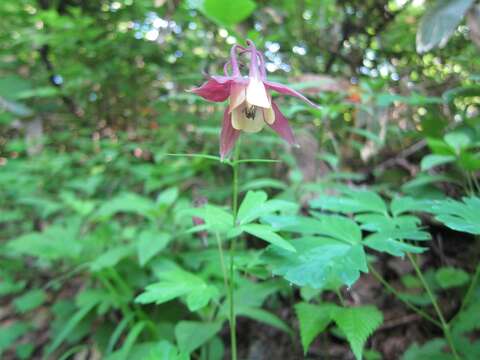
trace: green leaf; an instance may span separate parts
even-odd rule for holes
[[[480,234],[480,223],[478,220],[478,214],[480,214],[480,197],[464,197],[462,202],[450,199],[442,200],[435,200],[424,206],[424,210],[433,213],[436,219],[444,224],[451,229],[472,234]]]
[[[267,225],[257,224],[249,224],[241,226],[241,230],[281,248],[292,252],[296,251],[294,246],[289,242],[284,239],[273,231],[271,227]]]
[[[248,17],[255,10],[256,6],[255,2],[251,0],[238,0],[234,1],[212,0],[190,0],[189,3],[190,7],[200,10],[203,14],[215,22],[220,25],[229,26],[235,25]]]
[[[363,307],[341,308],[337,308],[332,314],[334,321],[346,337],[357,360],[361,360],[364,345],[369,336],[380,326],[383,321],[383,314],[376,308],[372,306],[361,306]]]
[[[72,316],[67,320],[65,324],[60,333],[58,333],[46,350],[46,354],[48,355],[55,351],[76,327],[86,316],[94,307],[96,304],[96,302],[91,302],[86,305],[82,307]]]
[[[148,198],[139,195],[135,193],[123,193],[109,200],[104,202],[102,206],[95,212],[95,218],[103,219],[107,219],[118,213],[131,213],[136,214],[142,216],[147,216],[154,210],[155,204]]]
[[[91,271],[96,272],[106,268],[113,267],[122,260],[127,257],[134,253],[134,248],[133,244],[128,244],[126,245],[118,245],[118,246],[108,250],[100,256],[97,259],[90,263],[90,267]]]
[[[289,326],[282,320],[277,316],[263,309],[255,307],[250,307],[240,306],[236,308],[236,313],[241,316],[245,316],[252,319],[266,324],[276,328],[285,332],[288,334],[292,335],[293,333]]]
[[[167,233],[159,233],[154,229],[149,229],[141,232],[138,239],[137,246],[137,251],[139,262],[142,267],[157,254],[164,249],[171,239],[171,236]]]
[[[136,323],[132,328],[128,334],[122,346],[119,350],[120,354],[119,359],[124,360],[125,360],[129,359],[129,355],[132,348],[137,339],[146,326],[146,322],[145,321],[141,321],[141,322]]]
[[[435,278],[438,283],[443,289],[447,289],[455,287],[459,287],[464,285],[469,282],[470,277],[468,273],[461,269],[450,267],[443,267],[438,269],[435,273]]]
[[[222,322],[205,323],[190,321],[180,321],[175,327],[175,337],[179,348],[181,352],[184,352],[189,354],[204,344],[218,333],[222,326]]]
[[[373,212],[384,214],[387,213],[387,208],[385,203],[381,197],[377,193],[369,191],[365,191],[351,190],[347,191],[343,191],[341,196],[331,196],[323,195],[309,203],[312,208],[318,208],[331,211],[346,213]]]
[[[144,304],[151,303],[160,304],[174,299],[178,297],[186,296],[187,305],[190,311],[195,311],[207,305],[210,300],[218,295],[216,288],[207,284],[202,278],[179,268],[175,268],[161,271],[158,275],[161,281],[147,286],[144,292],[137,296],[135,302]]]
[[[444,360],[452,360],[454,359],[453,355],[446,353],[445,349],[448,345],[444,339],[433,339],[420,346],[416,343],[413,343],[403,355],[401,360],[423,360],[427,359]]]
[[[447,134],[444,137],[445,142],[453,149],[457,155],[461,153],[464,149],[468,148],[471,145],[472,141],[470,137],[467,133],[464,132],[459,130],[460,131],[454,131]]]
[[[416,44],[417,52],[422,53],[429,51],[437,46],[441,47],[445,46],[451,36],[463,18],[466,12],[474,2],[473,0],[437,0],[432,6],[428,8],[420,23],[417,33]]]
[[[248,214],[257,207],[262,206],[266,202],[268,197],[266,193],[262,191],[248,191],[239,208],[237,216],[237,222],[240,224],[244,224],[251,221],[252,216]]]
[[[454,156],[446,155],[441,155],[431,154],[422,158],[421,165],[421,169],[422,171],[426,171],[437,166],[449,163],[455,161],[455,157]]]
[[[25,334],[31,326],[24,322],[18,321],[10,324],[11,325],[2,326],[2,331],[0,331],[0,357],[3,352],[13,344],[17,339]]]
[[[265,260],[272,266],[272,273],[282,276],[288,281],[299,286],[303,286],[307,285],[313,288],[323,288],[333,282],[340,282],[350,287],[360,277],[360,271],[366,272],[368,271],[364,249],[361,244],[348,244],[329,238],[312,236],[298,239],[292,243],[297,252],[295,253],[273,246],[269,246],[264,255]]]
[[[34,309],[38,307],[44,303],[46,299],[46,293],[41,289],[36,289],[27,292],[21,296],[16,298],[13,302],[16,310],[20,313],[24,313]]]
[[[303,349],[305,355],[308,351],[308,349],[313,340],[322,332],[326,329],[328,325],[332,320],[332,312],[337,306],[333,304],[325,304],[315,305],[307,303],[299,303],[295,305],[295,311],[299,321],[300,335]]]

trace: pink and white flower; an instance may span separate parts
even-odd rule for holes
[[[220,155],[223,160],[233,148],[241,132],[254,133],[261,131],[267,125],[269,126],[291,145],[295,145],[295,138],[287,120],[272,99],[269,92],[272,90],[282,94],[294,96],[301,99],[313,107],[319,107],[300,93],[284,85],[266,80],[265,62],[262,53],[258,51],[252,41],[247,40],[247,48],[237,45],[232,46],[230,60],[225,65],[224,70],[225,76],[211,76],[208,81],[201,86],[190,91],[212,102],[221,102],[229,100],[229,106],[225,109],[220,140]],[[250,53],[250,63],[248,76],[242,76],[238,64],[237,53]],[[232,73],[228,73],[228,66],[231,66]]]

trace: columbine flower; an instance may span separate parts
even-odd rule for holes
[[[280,93],[297,97],[303,100],[312,106],[318,107],[300,93],[284,85],[267,80],[263,55],[258,51],[252,41],[247,40],[248,48],[237,45],[232,46],[230,59],[225,65],[224,70],[225,76],[213,76],[201,86],[190,91],[201,96],[207,100],[215,102],[222,102],[229,99],[229,107],[225,109],[220,140],[220,153],[222,160],[226,157],[233,147],[241,132],[253,133],[261,131],[267,124],[285,140],[291,145],[295,144],[294,135],[286,119],[272,99],[269,90],[273,90]],[[237,57],[237,51],[250,54],[249,76],[242,76],[239,69]],[[232,69],[232,73],[227,72],[229,64]]]

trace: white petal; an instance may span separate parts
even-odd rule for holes
[[[267,109],[258,109],[262,111],[264,120],[267,124],[272,125],[275,121],[275,113],[272,107]]]
[[[262,81],[256,78],[250,78],[250,80],[246,92],[246,100],[249,104],[264,108],[271,108],[271,104],[265,87]]]
[[[234,83],[231,88],[230,93],[230,99],[229,112],[241,105],[245,100],[246,96],[246,88],[245,84]]]
[[[244,111],[245,107],[241,106],[236,108],[232,112],[232,127],[237,130],[241,130],[248,133],[254,133],[258,132],[262,130],[265,124],[264,118],[263,116],[262,109],[257,109],[256,113],[254,118],[252,119],[247,118]]]

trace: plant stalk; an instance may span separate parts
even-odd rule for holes
[[[438,327],[442,329],[442,324],[433,318],[425,312],[404,298],[402,296],[398,291],[394,288],[375,270],[373,266],[369,265],[369,270],[376,279],[388,290],[408,307],[414,311],[422,317]]]
[[[449,346],[455,359],[460,360],[460,356],[459,356],[454,344],[451,334],[449,325],[446,321],[443,314],[433,293],[425,279],[417,263],[411,253],[406,253],[416,273],[427,293],[431,301],[439,319],[446,339],[449,344]]]

